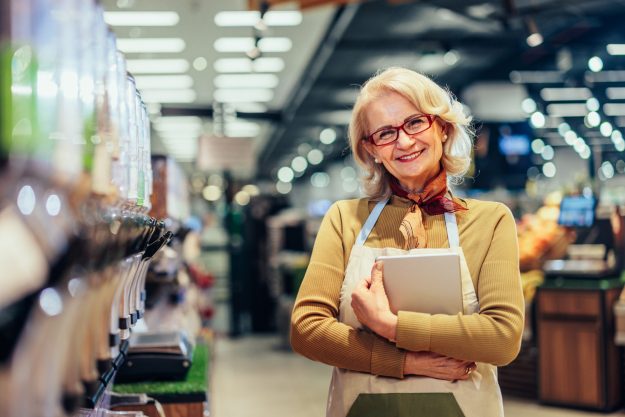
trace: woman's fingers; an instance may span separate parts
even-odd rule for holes
[[[374,284],[382,284],[383,286],[383,261],[376,261],[373,265],[371,271],[371,276],[370,278],[372,286]]]

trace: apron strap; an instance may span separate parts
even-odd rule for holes
[[[383,209],[389,200],[388,198],[378,202],[370,214],[362,228],[357,238],[355,245],[358,246],[363,246],[373,228],[379,217]]]
[[[446,225],[448,238],[450,247],[459,247],[460,245],[458,227],[457,225],[455,213],[451,212],[446,212],[444,213]]]
[[[358,246],[363,246],[379,217],[384,207],[388,203],[389,199],[385,199],[377,203],[370,214],[362,228],[357,238],[355,245]],[[455,213],[451,212],[445,212],[444,214],[448,238],[450,247],[460,247],[458,226],[457,225]]]

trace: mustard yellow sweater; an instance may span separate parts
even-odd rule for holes
[[[524,305],[518,263],[518,250],[515,221],[509,209],[501,203],[453,198],[469,210],[456,212],[460,240],[480,304],[480,314],[466,315],[435,315],[399,311],[395,343],[369,332],[355,329],[338,321],[340,291],[351,250],[362,227],[375,203],[365,199],[340,201],[332,205],[322,222],[315,243],[308,268],[297,297],[292,315],[291,330],[291,344],[295,351],[311,359],[345,369],[393,377],[402,378],[406,350],[415,351],[430,351],[460,359],[489,363],[501,366],[509,363],[517,356],[520,346],[524,316]],[[365,245],[373,247],[403,247],[403,237],[399,229],[400,223],[411,204],[409,200],[393,196],[382,212]],[[443,215],[428,216],[424,212],[423,221],[427,236],[427,246],[431,248],[449,247],[445,223]]]

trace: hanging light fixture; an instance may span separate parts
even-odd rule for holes
[[[540,45],[543,43],[544,39],[537,26],[536,22],[532,16],[528,16],[524,18],[525,25],[528,35],[526,39],[526,43],[531,47],[535,47]]]

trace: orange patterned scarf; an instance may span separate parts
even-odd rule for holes
[[[453,212],[466,209],[445,196],[447,192],[447,179],[446,172],[442,167],[438,174],[425,184],[423,191],[416,193],[411,193],[404,189],[394,177],[389,184],[394,194],[411,200],[415,203],[408,210],[401,223],[400,230],[405,239],[404,249],[423,248],[427,247],[427,239],[425,229],[423,225],[422,211],[429,215],[435,215],[442,214],[446,212]]]

